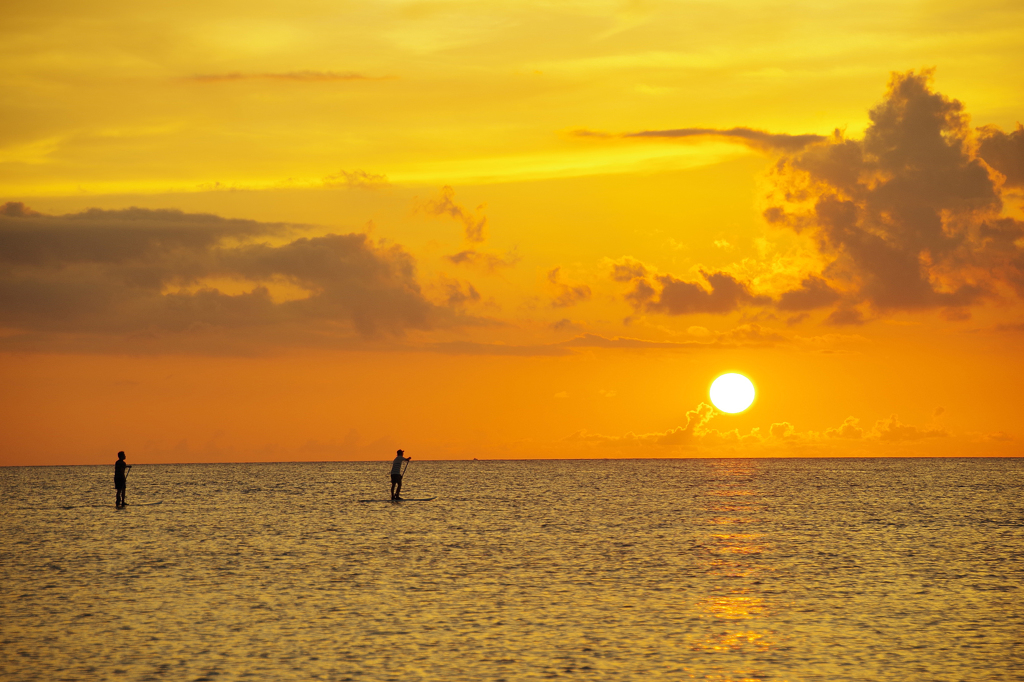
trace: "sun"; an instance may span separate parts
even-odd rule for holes
[[[710,388],[710,398],[713,404],[720,410],[727,413],[738,413],[748,408],[753,402],[755,395],[755,390],[751,380],[739,373],[726,373],[715,379]]]

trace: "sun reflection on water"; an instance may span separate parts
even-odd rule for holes
[[[729,652],[743,656],[754,652],[764,654],[778,647],[774,609],[769,596],[759,592],[762,576],[770,570],[768,562],[774,546],[770,533],[764,529],[765,506],[756,479],[756,466],[725,461],[716,467],[717,480],[705,490],[701,512],[703,564],[705,572],[712,580],[710,586],[713,592],[702,596],[694,605],[701,618],[708,621],[710,626],[702,638],[691,642],[691,650],[705,652]],[[734,672],[734,677],[709,677],[705,679],[736,680],[758,680],[763,678],[755,671],[739,669]]]

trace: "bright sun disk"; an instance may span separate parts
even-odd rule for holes
[[[726,373],[715,379],[710,388],[710,398],[713,404],[720,410],[727,413],[738,413],[748,408],[753,402],[755,395],[755,390],[751,380],[739,373]]]

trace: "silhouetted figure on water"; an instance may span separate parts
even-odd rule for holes
[[[128,471],[130,471],[131,466],[126,464],[125,459],[125,453],[121,450],[118,454],[118,460],[115,464],[114,484],[116,491],[116,498],[115,507],[120,508],[128,505],[125,498],[126,492],[126,480]]]
[[[391,500],[401,500],[400,494],[402,485],[403,471],[403,463],[411,460],[411,457],[403,457],[404,451],[399,449],[392,465],[391,476]]]

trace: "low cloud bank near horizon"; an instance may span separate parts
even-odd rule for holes
[[[417,281],[415,261],[401,246],[377,244],[363,234],[330,234],[318,237],[291,239],[298,226],[161,210],[133,209],[109,211],[95,209],[65,216],[42,215],[14,202],[0,208],[0,326],[7,330],[2,345],[21,348],[26,337],[44,346],[47,337],[128,335],[137,338],[198,335],[213,333],[282,344],[315,342],[329,345],[331,339],[400,337],[407,331],[450,327],[466,321],[454,308],[438,305],[425,298]]]
[[[701,402],[694,409],[687,411],[683,425],[664,431],[638,434],[631,431],[619,437],[580,430],[563,439],[563,442],[626,453],[638,450],[647,450],[669,456],[675,453],[690,451],[709,451],[737,448],[812,448],[863,442],[904,443],[933,438],[946,438],[953,435],[942,427],[921,427],[902,423],[895,413],[886,419],[877,420],[870,430],[862,427],[858,418],[849,416],[840,426],[827,428],[824,432],[809,431],[799,432],[792,423],[786,421],[773,423],[765,430],[755,427],[745,434],[736,429],[723,431],[710,426],[713,419],[721,414],[711,405]]]
[[[787,312],[826,311],[825,323],[854,324],[896,312],[943,309],[948,319],[967,319],[971,307],[993,300],[1024,299],[1024,222],[1004,214],[1004,191],[1024,186],[1024,127],[1007,134],[992,126],[972,129],[963,103],[931,90],[931,71],[893,74],[884,100],[869,112],[871,123],[862,139],[846,139],[838,130],[830,139],[796,135],[791,144],[770,144],[773,139],[790,139],[744,128],[727,131],[696,129],[642,133],[636,135],[727,136],[742,133],[776,155],[764,217],[775,227],[811,236],[825,269],[805,274],[798,288],[764,294],[735,274],[701,267],[699,281],[686,281],[627,258],[616,263],[611,279],[632,285],[623,298],[637,311],[679,315],[698,313],[726,314],[757,306]]]

